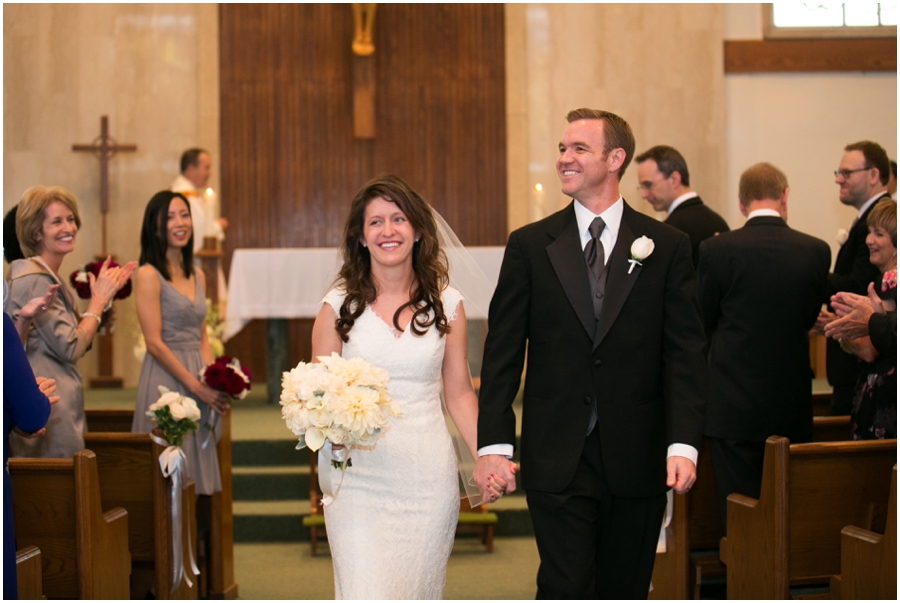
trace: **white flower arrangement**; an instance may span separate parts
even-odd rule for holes
[[[327,440],[333,444],[348,447],[372,447],[383,430],[390,416],[399,417],[402,413],[399,407],[390,397],[387,390],[389,376],[387,372],[361,359],[345,359],[334,353],[329,357],[318,357],[319,363],[301,363],[289,372],[283,373],[281,398],[282,416],[290,430],[300,438],[296,449],[307,447],[314,451],[319,450]]]
[[[176,391],[171,391],[161,385],[157,387],[161,397],[150,406],[146,414],[153,419],[157,426],[162,429],[169,444],[173,446],[181,446],[184,435],[189,431],[196,431],[201,415],[200,411],[195,400],[185,396]]]
[[[631,247],[631,259],[627,260],[630,264],[628,274],[631,274],[636,264],[637,265],[641,265],[644,260],[651,255],[655,248],[655,244],[653,240],[646,236],[641,236],[634,241]]]

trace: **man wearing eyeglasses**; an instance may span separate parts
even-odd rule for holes
[[[642,198],[653,206],[654,211],[667,211],[665,223],[687,234],[691,240],[693,266],[697,268],[700,242],[722,232],[729,232],[729,227],[723,218],[703,203],[698,194],[690,189],[689,174],[685,159],[677,150],[669,146],[659,145],[653,147],[636,157],[639,185],[638,189]]]
[[[839,185],[839,199],[842,204],[854,207],[858,213],[837,255],[833,272],[828,277],[826,298],[823,302],[828,303],[832,295],[842,291],[866,295],[868,284],[880,277],[879,270],[869,260],[869,252],[866,242],[867,231],[866,220],[869,212],[879,200],[891,198],[886,189],[891,174],[888,154],[879,144],[869,141],[860,141],[846,146],[838,169],[834,171],[835,183]],[[826,352],[826,366],[828,381],[832,386],[831,415],[850,415],[853,394],[861,366],[856,357],[842,350],[837,340],[828,338]],[[816,330],[824,335],[824,326],[837,318],[830,308],[822,311],[816,324]]]

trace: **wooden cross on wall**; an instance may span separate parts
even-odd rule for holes
[[[102,253],[96,257],[100,260],[105,259],[109,254],[107,243],[107,214],[109,210],[109,195],[108,168],[109,160],[119,151],[136,151],[137,147],[133,144],[119,144],[108,134],[108,116],[103,115],[101,119],[101,134],[90,144],[72,144],[72,150],[76,152],[90,152],[100,159],[100,205],[102,221]],[[91,388],[120,388],[124,385],[122,379],[113,375],[113,343],[111,333],[102,328],[97,339],[98,359],[98,375],[90,379],[89,383]]]
[[[104,258],[109,254],[107,244],[107,215],[109,208],[108,164],[110,159],[118,152],[137,151],[137,146],[133,144],[119,144],[108,134],[108,116],[104,115],[101,119],[101,134],[90,144],[72,144],[72,150],[76,152],[90,152],[100,159],[100,207],[102,219],[102,250],[100,255]]]

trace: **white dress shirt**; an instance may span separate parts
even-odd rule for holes
[[[698,197],[698,193],[691,191],[676,198],[670,205],[667,210],[667,216],[671,215],[671,214],[679,205],[688,200],[694,198]]]
[[[747,221],[748,221],[756,217],[775,217],[782,218],[781,214],[777,211],[773,209],[764,208],[751,211],[747,216]]]
[[[604,249],[604,258],[607,263],[616,243],[624,210],[624,199],[620,196],[616,202],[599,215],[605,223],[605,227],[601,233],[599,239]],[[583,250],[591,239],[589,228],[593,220],[598,216],[589,210],[577,200],[573,205]],[[674,443],[668,447],[667,457],[680,456],[687,458],[696,466],[699,452],[692,446],[686,444]],[[478,456],[497,454],[512,458],[514,450],[513,444],[492,444],[478,449]]]

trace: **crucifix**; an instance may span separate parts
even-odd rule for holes
[[[76,152],[90,152],[100,160],[100,206],[102,221],[102,253],[96,257],[100,260],[105,259],[109,255],[107,243],[107,214],[109,210],[109,193],[108,168],[109,160],[119,151],[136,151],[137,147],[133,144],[118,144],[108,133],[108,116],[104,115],[101,119],[101,133],[91,144],[72,144],[72,150]],[[98,376],[90,379],[90,386],[97,388],[122,388],[122,379],[113,375],[113,360],[112,335],[104,327],[98,334]]]
[[[108,165],[110,159],[119,151],[136,151],[137,147],[133,144],[119,144],[108,134],[108,116],[104,115],[101,119],[101,133],[91,144],[72,144],[72,150],[76,152],[90,152],[100,159],[100,207],[102,219],[102,250],[101,255],[104,259],[108,255],[107,242],[107,215],[109,208]]]
[[[353,3],[352,7],[354,22],[354,36],[351,47],[353,52],[353,114],[354,136],[358,138],[375,138],[375,95],[376,75],[375,71],[373,34],[375,15],[377,5],[373,3]]]

